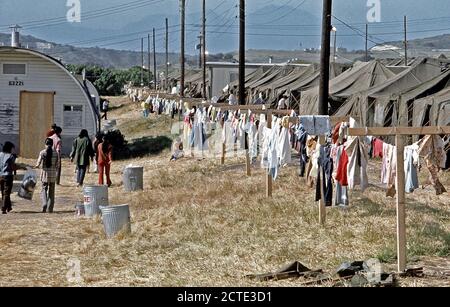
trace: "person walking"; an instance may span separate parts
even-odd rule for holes
[[[55,187],[57,176],[57,172],[59,168],[60,162],[60,155],[53,149],[54,147],[53,139],[47,137],[45,144],[46,148],[40,152],[35,168],[42,167],[40,178],[42,185],[41,195],[42,205],[42,212],[46,213],[48,209],[48,213],[53,213],[54,206],[55,200]]]
[[[70,161],[75,163],[77,167],[77,186],[79,187],[83,185],[84,180],[87,168],[89,164],[89,160],[93,161],[94,156],[94,152],[92,143],[89,137],[86,129],[82,129],[79,135],[73,142],[72,146],[72,150],[70,154]]]
[[[62,128],[58,126],[54,128],[54,132],[55,132],[52,136],[48,137],[53,140],[53,150],[58,156],[59,164],[57,169],[56,178],[56,185],[60,185],[61,171],[61,161],[62,143],[61,138]]]
[[[100,186],[104,184],[104,175],[106,175],[106,182],[108,187],[110,187],[112,183],[110,177],[110,169],[112,161],[112,151],[113,149],[106,135],[103,138],[103,142],[99,144],[97,149],[98,155],[99,180],[98,182]]]
[[[109,109],[109,102],[108,100],[104,100],[102,104],[102,108],[103,114],[101,118],[107,120],[107,113]]]
[[[10,197],[12,191],[14,178],[13,179],[14,173],[17,169],[27,169],[24,165],[15,163],[16,159],[16,156],[13,151],[15,147],[13,143],[6,141],[3,146],[2,151],[0,154],[0,183],[2,199],[2,214],[6,214],[12,210],[12,205]]]
[[[102,143],[103,141],[103,134],[100,132],[98,132],[95,137],[95,140],[93,145],[94,155],[94,173],[98,173],[98,145]]]

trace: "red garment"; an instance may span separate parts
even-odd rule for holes
[[[384,142],[379,139],[375,138],[373,141],[373,158],[378,157],[382,158],[383,156],[383,146]]]
[[[112,146],[108,144],[108,148],[106,152],[103,151],[103,143],[100,143],[97,148],[98,152],[98,164],[105,163],[105,164],[109,164],[112,160]]]
[[[338,123],[334,128],[332,134],[332,140],[333,144],[336,144],[338,142],[339,136],[339,131],[342,123]]]
[[[348,186],[347,171],[348,162],[349,162],[348,156],[346,150],[342,150],[338,164],[337,174],[336,175],[336,179],[340,184],[342,186]]]
[[[106,176],[107,185],[109,186],[113,183],[111,183],[110,174],[110,164],[108,163],[100,163],[98,164],[99,176],[99,182],[98,180],[99,185],[103,185],[104,183],[104,173]]]

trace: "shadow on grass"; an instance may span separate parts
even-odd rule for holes
[[[172,140],[168,137],[164,136],[159,136],[155,137],[145,137],[137,139],[132,140],[126,144],[124,148],[115,152],[115,160],[124,160],[132,158],[138,158],[143,157],[149,155],[155,155],[160,153],[166,149],[170,148],[172,144]]]
[[[122,109],[125,105],[123,104],[119,104],[121,105],[113,106],[109,106],[109,112],[112,111]]]
[[[382,215],[387,216],[396,214],[396,209],[394,208],[388,207],[388,206],[384,204],[380,204],[366,197],[363,197],[359,199],[354,201],[353,200],[353,205],[363,209],[365,211],[359,216],[362,217],[367,217],[377,215]]]

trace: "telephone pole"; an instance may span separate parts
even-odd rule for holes
[[[157,71],[156,54],[156,47],[155,32],[155,28],[153,28],[153,57],[154,75],[154,85],[156,91],[157,89]]]
[[[239,105],[246,105],[245,92],[245,0],[240,0],[239,13],[239,30],[240,34],[239,41]]]
[[[151,88],[151,74],[150,65],[151,61],[150,48],[150,34],[148,34],[148,85],[150,90]]]
[[[202,45],[201,47],[202,41],[202,37],[200,34],[197,38],[199,39],[199,43],[198,47],[199,53],[198,64],[198,68],[202,69]]]
[[[144,84],[143,80],[144,78],[144,47],[144,38],[141,38],[141,88]]]
[[[365,61],[367,62],[369,61],[368,50],[368,25],[366,22],[366,26],[365,41]]]
[[[180,57],[181,72],[180,83],[180,94],[181,98],[184,98],[185,67],[185,0],[180,0],[180,7],[181,15],[180,13],[181,37],[180,42],[181,46]]]
[[[408,66],[408,51],[407,34],[407,16],[404,16],[404,39],[405,57],[405,66]]]
[[[203,67],[202,65],[203,73],[203,88],[202,95],[204,99],[207,99],[207,94],[206,73],[206,0],[202,0],[202,41],[201,45],[202,55],[202,59]]]
[[[321,56],[320,75],[319,96],[318,115],[328,115],[328,107],[329,85],[330,61],[330,39],[332,26],[331,25],[332,0],[323,0],[323,8],[322,31]]]
[[[166,55],[165,60],[165,86],[166,90],[169,90],[168,78],[169,70],[169,66],[168,68],[169,62],[169,56],[168,52],[169,46],[169,39],[168,22],[168,18],[165,19],[166,24],[166,28],[165,47],[165,51]]]

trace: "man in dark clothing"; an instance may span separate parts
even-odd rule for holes
[[[18,169],[26,169],[26,166],[22,164],[16,164],[16,155],[12,153],[15,146],[10,142],[5,142],[2,149],[2,152],[0,152],[0,185],[2,197],[2,214],[6,214],[12,210],[12,205],[10,197],[12,191],[14,178],[13,180],[14,172]]]
[[[73,141],[72,150],[70,154],[70,158],[71,162],[75,162],[77,166],[77,186],[79,187],[83,185],[84,179],[88,165],[89,165],[89,160],[93,161],[94,157],[94,152],[92,143],[88,135],[87,130],[83,129],[80,133],[78,137]]]

